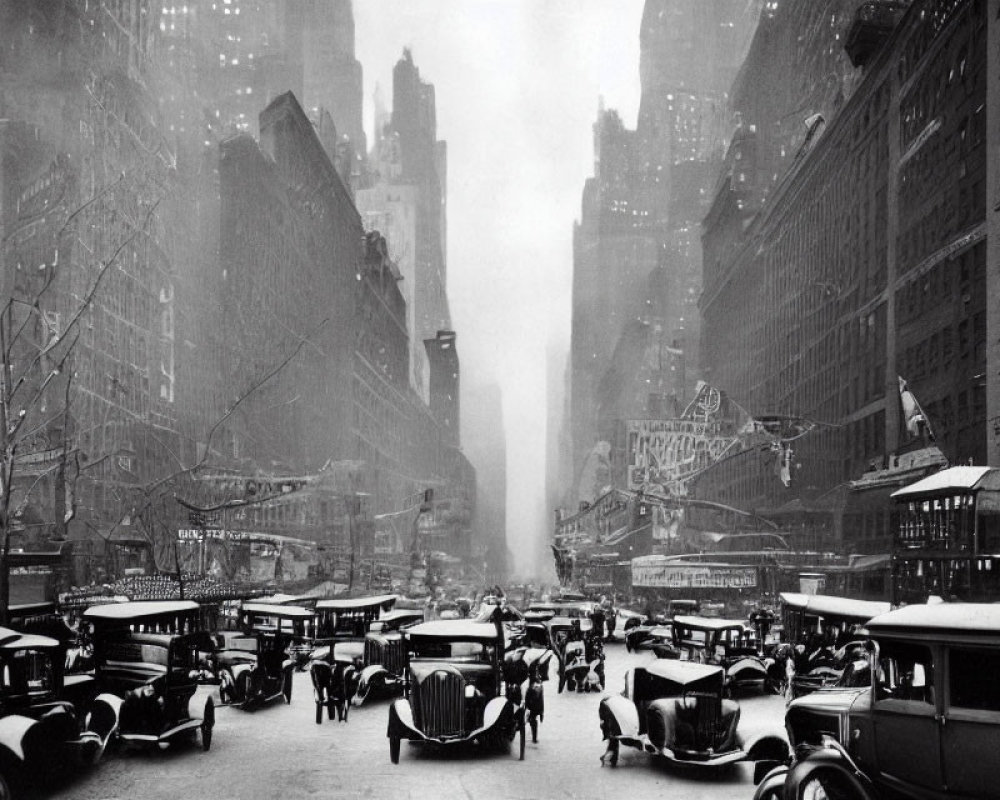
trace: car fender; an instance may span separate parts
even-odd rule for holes
[[[27,734],[36,723],[35,719],[16,714],[11,714],[0,718],[0,751],[6,751],[18,762],[25,762],[24,739]]]
[[[108,740],[117,729],[123,700],[116,695],[109,693],[102,693],[95,698],[86,719],[85,731],[96,735],[100,741],[102,750]]]
[[[611,695],[602,699],[599,706],[599,713],[602,730],[605,739],[622,737],[635,738],[639,736],[639,719],[637,710],[634,703],[620,695]]]
[[[385,678],[389,673],[382,665],[371,665],[362,669],[356,679],[355,704],[359,705],[366,699],[368,694],[376,683],[381,680],[384,683]]]
[[[310,655],[310,661],[315,662],[320,661],[328,663],[331,661],[331,647],[328,645],[324,645],[313,650]]]
[[[759,781],[752,800],[763,800],[771,796],[783,796],[783,792],[789,769],[788,765],[782,765],[769,770]]]
[[[248,663],[244,663],[242,664],[237,664],[232,667],[230,671],[234,680],[244,673],[252,671],[256,665]]]
[[[785,736],[777,731],[757,733],[743,741],[742,748],[746,754],[746,761],[761,761],[768,760],[782,762],[787,761],[791,754],[790,747]]]
[[[424,734],[416,727],[413,717],[412,709],[408,700],[404,698],[398,698],[390,706],[387,736],[415,740],[425,739]]]
[[[818,749],[791,767],[785,780],[784,793],[785,800],[799,800],[804,785],[818,773],[832,773],[847,791],[847,795],[854,800],[875,800],[876,796],[868,781],[858,777],[841,754],[832,749]]]
[[[730,678],[743,670],[751,670],[766,675],[767,669],[760,660],[754,658],[746,657],[740,659],[732,664],[727,669],[727,674]]]
[[[484,710],[483,725],[471,733],[468,738],[474,738],[497,727],[507,721],[513,723],[515,716],[515,706],[504,697],[495,697],[488,702]]]

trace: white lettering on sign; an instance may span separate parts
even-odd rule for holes
[[[726,567],[695,565],[642,564],[632,563],[632,584],[637,587],[658,588],[753,588],[757,586],[757,570],[752,567]]]

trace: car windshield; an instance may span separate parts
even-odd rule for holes
[[[492,654],[493,646],[482,642],[450,641],[443,640],[429,640],[413,643],[413,660],[441,660],[461,662],[490,662]]]
[[[221,645],[224,649],[243,651],[250,653],[256,653],[258,648],[258,642],[256,637],[239,635],[237,636],[227,636],[223,637]]]
[[[10,653],[4,653],[1,660],[0,677],[0,691],[8,695],[23,695],[31,693],[46,693],[54,690],[54,675],[50,656],[46,652],[31,650],[20,650]]]

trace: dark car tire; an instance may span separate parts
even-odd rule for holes
[[[14,796],[6,780],[0,774],[0,800],[13,800]]]
[[[287,670],[284,675],[282,690],[286,703],[290,705],[292,696],[292,670]]]
[[[215,724],[215,713],[213,701],[209,698],[206,704],[202,723],[200,727],[201,735],[201,740],[203,751],[209,751],[211,747],[214,724]]]
[[[400,757],[400,747],[401,741],[399,736],[390,736],[389,741],[390,759],[392,764],[398,764]]]
[[[519,760],[523,761],[524,760],[526,745],[526,726],[523,721],[519,726]]]

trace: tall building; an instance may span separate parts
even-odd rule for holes
[[[430,368],[423,342],[436,337],[438,331],[451,329],[446,274],[446,147],[436,137],[436,112],[434,86],[421,79],[410,52],[406,51],[394,69],[393,108],[389,113],[377,102],[375,142],[371,156],[368,186],[357,191],[356,200],[367,228],[381,230],[386,234],[391,253],[402,275],[402,290],[407,303],[407,327],[410,339],[411,382],[426,402],[431,402]]]
[[[705,225],[705,288],[702,297],[705,372],[753,415],[804,416],[823,424],[794,442],[789,480],[780,481],[758,453],[747,452],[728,474],[707,472],[698,488],[703,497],[724,497],[744,509],[792,508],[811,523],[829,526],[843,547],[858,551],[889,549],[889,487],[865,494],[865,507],[855,507],[844,489],[867,472],[894,467],[910,448],[933,441],[951,463],[986,463],[991,432],[987,430],[987,120],[987,14],[983,3],[921,0],[832,15],[794,4],[781,4],[767,21],[769,37],[758,37],[744,70],[755,74],[744,86],[746,109],[771,105],[777,93],[787,105],[819,114],[791,141],[773,122],[773,110],[755,121],[733,148],[750,148],[761,162],[778,164],[785,147],[783,172],[727,170]],[[847,45],[844,56],[807,46],[777,59],[774,40],[802,41],[804,18],[813,15],[806,34]],[[930,429],[902,413],[900,377],[921,406]],[[777,88],[794,73],[792,84],[805,92],[800,102]],[[753,177],[764,181],[767,192],[742,187]],[[842,79],[846,55],[857,71]]]
[[[761,4],[744,0],[647,0],[640,33],[642,95],[636,130],[628,130],[616,112],[600,109],[595,129],[594,177],[585,184],[580,222],[575,226],[570,402],[574,468],[578,471],[597,441],[606,440],[613,404],[600,391],[620,379],[622,366],[615,358],[642,358],[638,353],[628,354],[636,320],[650,320],[649,301],[657,307],[655,324],[663,344],[680,353],[675,368],[662,376],[651,406],[629,410],[645,419],[664,412],[660,395],[673,396],[681,405],[697,377],[699,340],[697,307],[701,258],[698,226],[707,206],[716,166],[721,157],[727,133],[726,93],[750,37]]]

